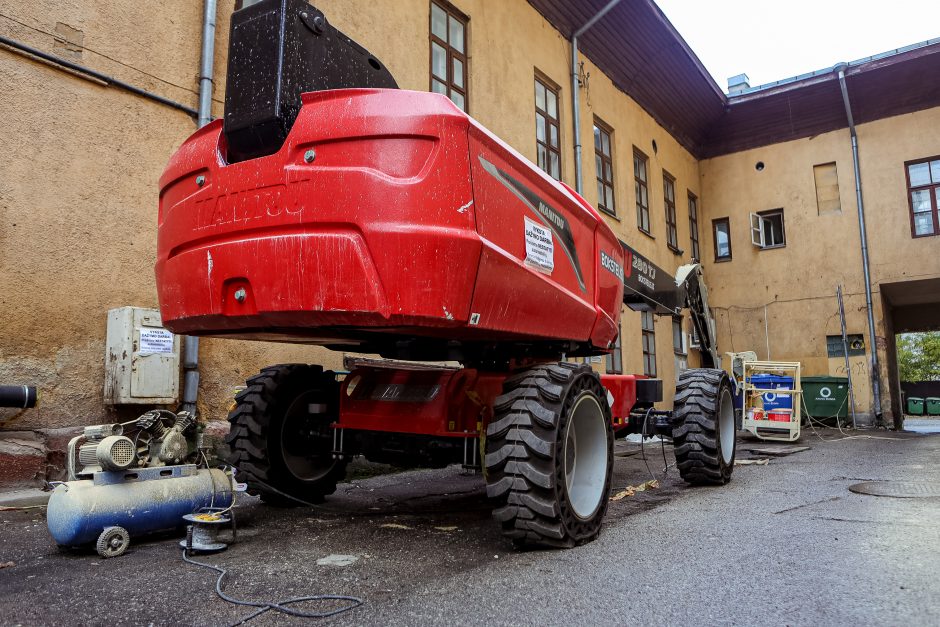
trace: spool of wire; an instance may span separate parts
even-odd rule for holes
[[[203,553],[216,552],[226,549],[228,544],[218,541],[217,536],[223,526],[230,525],[232,520],[230,516],[224,513],[201,513],[197,514],[187,514],[182,518],[191,524],[187,527],[187,538],[180,542],[180,546],[188,551]]]

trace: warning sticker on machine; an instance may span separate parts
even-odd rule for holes
[[[143,355],[150,354],[161,354],[172,353],[174,348],[174,337],[172,333],[164,329],[142,327],[140,331],[139,353]]]
[[[550,274],[554,268],[554,245],[552,233],[550,229],[525,216],[526,263],[540,271]]]

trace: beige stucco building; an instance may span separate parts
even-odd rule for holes
[[[670,272],[690,260],[697,245],[711,294],[721,351],[755,350],[761,358],[802,361],[804,374],[845,374],[844,360],[827,352],[827,336],[840,334],[835,288],[844,289],[848,334],[861,336],[865,352],[852,358],[858,412],[894,417],[899,409],[893,349],[893,332],[940,327],[940,237],[913,237],[911,192],[928,191],[928,214],[937,233],[940,177],[915,190],[904,164],[940,155],[940,94],[918,77],[940,73],[940,42],[849,65],[845,72],[856,115],[862,185],[868,226],[873,312],[882,394],[881,408],[874,407],[870,373],[871,356],[850,134],[836,74],[828,71],[726,98],[652,1],[620,4],[582,36],[578,69],[584,193],[589,202],[603,204],[617,236]],[[36,384],[43,392],[41,407],[27,411],[0,410],[0,429],[19,434],[100,422],[137,414],[139,407],[113,408],[102,401],[107,310],[126,305],[155,308],[154,264],[158,178],[171,152],[197,127],[191,114],[102,80],[102,74],[193,110],[198,100],[202,3],[182,0],[145,4],[128,0],[71,0],[57,3],[25,1],[0,8],[0,105],[4,118],[0,180],[0,383]],[[449,91],[475,117],[514,147],[575,186],[570,34],[607,3],[593,0],[565,10],[561,0],[404,0],[378,3],[361,0],[321,0],[316,3],[334,25],[382,59],[403,89]],[[266,364],[304,361],[340,368],[343,356],[319,348],[205,339],[200,348],[200,412],[208,420],[224,419],[233,388]],[[671,388],[677,367],[695,366],[699,358],[668,317],[655,320],[653,335],[639,314],[626,309],[622,321],[622,371],[656,374]],[[222,115],[228,24],[235,0],[220,0],[217,14],[213,114]],[[783,209],[774,219],[784,233],[770,234],[764,248],[751,243],[751,213]],[[718,256],[714,229],[730,233],[730,259]],[[74,64],[71,69],[24,51],[22,44]],[[435,31],[435,21],[449,16],[451,28]]]

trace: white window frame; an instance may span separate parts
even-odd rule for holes
[[[689,335],[685,333],[684,328],[685,328],[684,319],[681,317],[673,317],[673,325],[678,324],[679,338],[681,346],[677,347],[675,345],[675,335],[676,327],[673,326],[673,347],[675,355],[687,356],[690,348],[690,340]]]
[[[753,212],[749,214],[750,224],[751,241],[754,246],[761,249],[767,249],[780,248],[786,245],[785,234],[783,244],[767,245],[769,224],[771,221],[758,213]],[[783,210],[780,208],[781,224],[783,224]]]
[[[701,349],[701,342],[696,328],[694,324],[690,322],[690,326],[691,330],[688,334],[688,342],[687,347],[693,349]]]
[[[751,241],[753,245],[759,248],[765,248],[765,236],[764,223],[763,219],[759,214],[752,212],[750,215],[750,223]]]

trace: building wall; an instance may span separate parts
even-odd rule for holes
[[[0,108],[6,113],[0,147],[9,157],[0,161],[0,382],[35,383],[43,392],[41,407],[26,411],[0,410],[0,427],[23,430],[79,425],[134,417],[138,407],[115,411],[102,404],[106,310],[123,305],[157,307],[154,278],[157,182],[169,155],[196,128],[193,120],[184,113],[3,49],[0,53]],[[0,10],[0,33],[196,108],[203,3],[183,0],[147,4],[129,0],[31,0]],[[569,43],[525,1],[454,0],[453,5],[469,16],[470,113],[528,157],[535,159],[534,77],[537,70],[561,86],[562,179],[574,187]],[[677,177],[677,216],[680,245],[688,250],[687,188],[698,194],[697,161],[587,60],[588,85],[581,92],[585,196],[595,202],[592,120],[596,114],[614,129],[618,219],[608,219],[617,234],[670,273],[684,260],[666,250],[661,168]],[[332,23],[382,59],[404,89],[429,89],[429,0],[400,0],[393,10],[376,10],[375,3],[362,0],[320,0],[317,4]],[[211,420],[225,417],[232,389],[266,364],[305,361],[339,368],[342,355],[311,347],[205,339],[201,344],[200,412]],[[634,144],[650,157],[650,210],[655,240],[637,232],[632,179],[632,148]],[[225,81],[228,23],[235,0],[219,2],[213,115],[221,115]],[[627,311],[623,319],[624,372],[642,372],[639,314]],[[670,320],[657,320],[658,373],[670,389],[674,370]]]
[[[844,358],[827,357],[826,336],[841,333],[835,287],[843,285],[848,333],[864,335],[867,356],[850,358],[858,412],[871,413],[870,355],[850,133],[845,129],[810,138],[786,142],[700,162],[704,212],[709,223],[704,241],[706,268],[722,351],[755,350],[760,358],[802,362],[804,375],[846,376]],[[879,285],[883,283],[940,277],[940,238],[912,238],[904,162],[940,154],[940,107],[861,125],[857,128],[869,247],[874,305],[885,413],[893,390],[888,385],[887,329]],[[750,244],[749,213],[784,208],[786,237],[785,248],[762,250]],[[813,166],[831,162],[837,163],[842,212],[819,215]],[[730,217],[733,260],[715,263],[711,219]],[[757,161],[764,163],[764,170],[756,170]]]
[[[43,397],[39,408],[23,412],[0,410],[0,422],[7,431],[62,427],[101,422],[136,414],[136,407],[116,414],[103,405],[104,341],[108,308],[127,305],[157,307],[153,268],[156,240],[157,182],[170,154],[196,127],[189,115],[139,97],[74,75],[4,49],[0,51],[0,108],[4,113],[0,167],[0,382],[37,384]],[[202,3],[182,0],[153,3],[74,0],[67,2],[21,2],[0,9],[0,33],[193,107],[197,107]],[[287,361],[316,361],[338,366],[337,357],[312,348],[207,340],[202,343],[202,410],[207,417],[224,417],[232,388],[264,365]],[[82,52],[70,52],[55,43],[56,26],[75,40],[81,30]],[[224,76],[227,29],[220,26],[216,73]],[[235,3],[231,0],[220,1],[220,23],[226,23]],[[216,92],[216,115],[221,114],[221,90]]]

